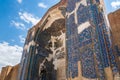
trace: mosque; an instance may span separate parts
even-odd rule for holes
[[[112,32],[105,14],[105,9],[103,0],[61,0],[60,2],[49,9],[40,21],[29,30],[25,43],[22,58],[21,60],[18,80],[120,80],[120,55],[119,46],[115,45],[111,45],[116,42],[112,42],[113,38],[111,34]]]

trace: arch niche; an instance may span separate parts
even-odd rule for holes
[[[33,63],[34,64],[32,68],[32,73],[33,79],[37,80],[41,79],[40,80],[44,79],[42,80],[61,80],[66,79],[65,74],[66,76],[66,63],[65,65],[66,60],[65,43],[65,19],[63,18],[61,18],[56,20],[46,29],[42,30],[38,29],[35,40],[36,44],[37,42],[36,49],[34,56]]]

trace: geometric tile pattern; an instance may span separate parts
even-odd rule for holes
[[[66,33],[67,39],[66,43],[67,47],[68,64],[67,73],[69,78],[71,77],[73,78],[78,76],[78,61],[81,61],[82,73],[83,77],[88,78],[98,78],[98,74],[101,80],[105,80],[105,73],[104,68],[111,66],[114,73],[118,72],[117,65],[115,61],[114,54],[113,56],[111,45],[109,29],[105,21],[104,14],[102,9],[100,9],[99,4],[100,4],[99,0],[78,0],[68,0],[67,12],[69,16],[67,16],[66,23]],[[79,25],[81,25],[86,22],[89,22],[90,24],[91,25],[84,29],[78,34],[78,30]],[[77,16],[77,23],[75,23],[75,18]],[[75,11],[76,7],[78,7],[77,11]],[[81,26],[81,27],[85,27],[88,25],[83,25],[85,26]],[[79,4],[79,6],[77,5],[75,4]],[[75,14],[76,12],[77,14],[76,16]]]

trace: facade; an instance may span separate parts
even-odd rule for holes
[[[59,3],[49,9],[48,11],[38,24],[37,24],[30,29],[28,33],[24,47],[23,53],[20,65],[19,76],[18,80],[119,80],[119,73],[120,73],[117,59],[116,54],[113,53],[112,46],[112,42],[110,38],[111,37],[110,32],[104,12],[104,5],[103,0],[61,0]]]

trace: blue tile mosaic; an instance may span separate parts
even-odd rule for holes
[[[115,46],[114,49],[118,56],[120,56],[120,50],[118,46]]]
[[[76,2],[82,1],[80,0],[68,0],[68,5],[66,6],[70,7],[66,9],[68,10],[66,11],[71,12],[75,9],[76,5],[75,6]]]
[[[89,11],[88,13],[89,9],[89,8],[81,4],[80,5],[77,12],[78,23],[79,25],[89,20]]]
[[[84,77],[89,78],[96,78],[97,75],[96,74],[95,66],[92,65],[96,65],[94,63],[94,57],[92,49],[91,49],[88,47],[84,49],[86,50],[83,51],[83,53],[81,53],[81,57],[82,67],[82,72]]]
[[[115,62],[115,58],[112,52],[111,45],[109,29],[106,25],[105,23],[104,16],[103,12],[98,9],[98,8],[100,1],[98,0],[96,0],[96,4],[95,1],[93,4],[93,0],[86,0],[87,4],[87,6],[85,6],[81,4],[80,5],[77,12],[77,16],[78,24],[75,24],[74,13],[66,20],[67,26],[66,24],[67,38],[68,38],[67,43],[66,43],[68,47],[67,46],[68,54],[68,72],[69,76],[67,77],[77,77],[76,73],[77,74],[75,71],[78,69],[74,70],[75,67],[73,66],[75,62],[75,66],[79,60],[80,62],[81,60],[82,71],[82,75],[87,78],[97,78],[97,77],[101,79],[101,80],[105,80],[105,75],[104,68],[111,66],[113,70],[113,72],[118,71],[117,68],[117,66]],[[76,34],[78,25],[82,25],[80,24],[87,22],[85,21],[89,21],[91,25],[86,29],[83,30],[80,34]],[[68,0],[69,3],[67,7],[67,11],[68,13],[74,10],[76,2],[74,1]],[[88,45],[92,45],[91,46],[87,47]],[[110,65],[111,63],[112,65],[112,66]],[[75,73],[73,74],[72,74],[73,72]],[[72,6],[69,5],[71,4]],[[76,49],[76,53],[75,51]],[[96,72],[97,70],[97,74]]]

